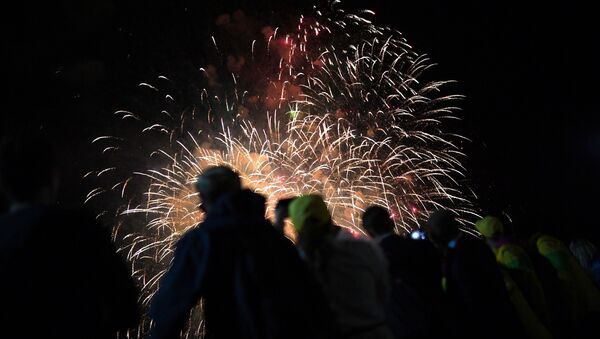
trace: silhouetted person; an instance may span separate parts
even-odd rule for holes
[[[396,338],[429,338],[441,335],[440,317],[439,313],[441,304],[442,292],[440,285],[441,277],[441,262],[440,257],[433,246],[429,241],[408,239],[396,234],[394,230],[394,223],[386,209],[378,206],[371,206],[362,215],[363,227],[380,247],[388,261],[391,280],[391,296],[386,306],[389,326]]]
[[[293,338],[320,338],[321,322],[326,321],[326,304],[306,266],[299,256],[293,244],[274,228],[265,218],[265,200],[261,195],[242,189],[239,176],[228,167],[209,167],[198,179],[196,184],[206,216],[205,220],[197,227],[187,232],[177,244],[172,266],[163,279],[151,305],[150,314],[155,323],[151,331],[151,338],[176,338],[184,326],[190,311],[202,297],[204,310],[206,338],[253,338],[258,339]]]
[[[450,337],[479,338],[522,338],[524,334],[508,297],[503,278],[492,252],[483,241],[460,230],[453,214],[448,211],[442,210],[434,212],[424,226],[429,238],[443,255],[442,266],[442,285],[451,308],[446,315],[449,323]]]
[[[97,224],[94,219],[81,210],[67,210],[54,205],[58,179],[52,149],[45,140],[34,136],[10,139],[3,144],[0,153],[0,186],[10,205],[10,212],[0,217],[0,338],[115,338],[117,331],[135,327],[138,321],[137,293],[128,268],[115,252],[108,233]]]
[[[569,246],[569,248],[572,253],[577,259],[581,266],[593,279],[596,285],[596,287],[600,289],[600,252],[595,245],[591,242],[585,239],[581,238],[577,238],[572,240]]]
[[[526,251],[506,234],[505,227],[499,218],[492,216],[487,216],[475,222],[475,227],[485,239],[494,253],[502,272],[509,297],[526,332],[530,338],[541,339],[549,339],[553,337],[550,330],[550,322],[549,309],[543,289],[535,270],[533,263]]]
[[[588,276],[577,260],[559,239],[546,234],[537,234],[533,238],[537,251],[552,265],[558,278],[559,284],[559,291],[561,298],[559,313],[562,321],[571,325],[571,328],[567,328],[563,335],[566,336],[573,334],[579,337],[597,337],[597,322],[600,317],[600,292],[596,287],[590,276]]]
[[[539,220],[530,218],[524,215],[522,221],[517,221],[517,225],[513,229],[513,234],[516,242],[521,244],[532,261],[536,274],[543,289],[549,311],[549,327],[553,334],[557,338],[573,338],[575,325],[566,301],[562,291],[561,282],[556,271],[552,265],[538,250],[536,242],[537,238],[541,235]]]
[[[294,226],[298,233],[298,245],[318,278],[329,301],[335,317],[335,323],[339,338],[358,339],[362,338],[374,339],[393,338],[388,328],[386,322],[384,306],[389,288],[389,279],[383,256],[377,247],[367,239],[360,239],[346,230],[334,225],[329,212],[322,198],[317,195],[304,195],[293,200],[288,210]]]

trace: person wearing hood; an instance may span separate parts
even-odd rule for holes
[[[317,284],[291,242],[275,229],[265,217],[265,198],[249,190],[242,189],[240,176],[228,167],[220,166],[206,169],[195,183],[202,202],[200,207],[206,214],[203,222],[185,234],[177,244],[172,265],[162,280],[159,289],[153,299],[149,314],[154,323],[150,334],[151,338],[177,338],[185,324],[191,310],[202,298],[205,323],[205,338],[246,338],[250,339],[319,338],[323,335],[321,324],[326,318],[326,304]]]
[[[369,240],[333,224],[331,216],[325,203],[320,195],[303,195],[293,200],[289,207],[289,215],[298,234],[297,241],[302,255],[309,264],[321,285],[332,309],[337,338],[358,339],[390,339],[394,337],[387,326],[384,307],[389,291],[389,278],[385,259],[378,246]]]

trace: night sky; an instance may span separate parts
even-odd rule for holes
[[[590,5],[577,5],[572,1],[561,4],[544,3],[523,7],[522,1],[467,1],[457,5],[454,1],[353,1],[344,1],[348,7],[369,8],[376,12],[376,22],[400,29],[418,52],[427,54],[439,65],[434,72],[435,78],[458,80],[453,90],[467,96],[462,103],[461,123],[452,128],[473,140],[465,145],[468,182],[479,197],[478,205],[484,210],[505,210],[519,222],[540,222],[559,228],[564,235],[583,234],[598,238],[600,222],[595,216],[600,186],[600,123],[596,107],[599,54],[596,50],[598,26]],[[167,1],[66,0],[41,3],[25,2],[14,3],[2,9],[2,79],[4,83],[1,128],[3,134],[25,127],[44,130],[55,142],[63,168],[63,185],[60,197],[62,205],[80,202],[91,187],[78,180],[88,169],[99,167],[96,150],[89,146],[93,137],[110,132],[115,121],[111,114],[126,102],[125,95],[140,82],[159,74],[175,72],[186,62],[199,67],[203,59],[203,48],[218,15],[239,9],[256,18],[281,18],[283,12],[293,16],[310,5],[303,1]]]

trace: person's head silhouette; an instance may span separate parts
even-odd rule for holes
[[[200,196],[202,203],[200,207],[203,211],[208,212],[213,204],[223,195],[225,194],[238,192],[242,190],[241,184],[241,180],[238,174],[230,168],[226,166],[215,166],[207,169],[199,176],[196,182],[196,188]]]
[[[458,236],[459,232],[459,226],[453,213],[447,210],[437,210],[431,214],[423,229],[427,232],[429,238],[439,249],[444,250],[448,248],[450,242]]]
[[[393,220],[390,217],[390,215],[386,209],[382,207],[373,205],[367,208],[362,216],[363,227],[366,232],[372,237],[376,237],[384,234],[393,233],[395,228]]]

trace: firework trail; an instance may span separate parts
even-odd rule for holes
[[[464,156],[457,145],[463,138],[443,131],[443,121],[455,118],[455,103],[461,96],[440,94],[444,81],[419,82],[431,65],[427,58],[414,52],[399,31],[373,24],[368,18],[373,12],[345,13],[334,1],[323,9],[315,8],[312,14],[299,17],[297,25],[284,34],[284,30],[267,26],[262,29],[263,38],[251,42],[248,56],[226,55],[217,38],[210,39],[217,57],[224,59],[231,86],[225,85],[218,67],[211,64],[198,68],[205,81],[192,92],[178,89],[169,78],[161,76],[152,83],[139,83],[140,88],[163,103],[146,114],[125,110],[115,112],[116,116],[139,130],[134,138],[103,136],[93,141],[117,165],[85,175],[100,181],[117,181],[92,190],[86,200],[107,207],[101,215],[114,216],[116,241],[132,266],[134,276],[141,286],[141,303],[148,304],[172,258],[174,245],[182,233],[202,220],[193,183],[206,166],[225,164],[240,172],[244,185],[268,197],[267,213],[271,214],[277,199],[307,193],[319,193],[324,196],[338,225],[360,232],[360,215],[368,205],[376,204],[389,208],[398,229],[412,230],[435,208],[451,208],[463,223],[474,213],[461,185],[463,167],[460,161]],[[201,337],[202,321],[200,306],[192,313],[185,337]],[[134,336],[143,334],[149,323],[143,322]]]

